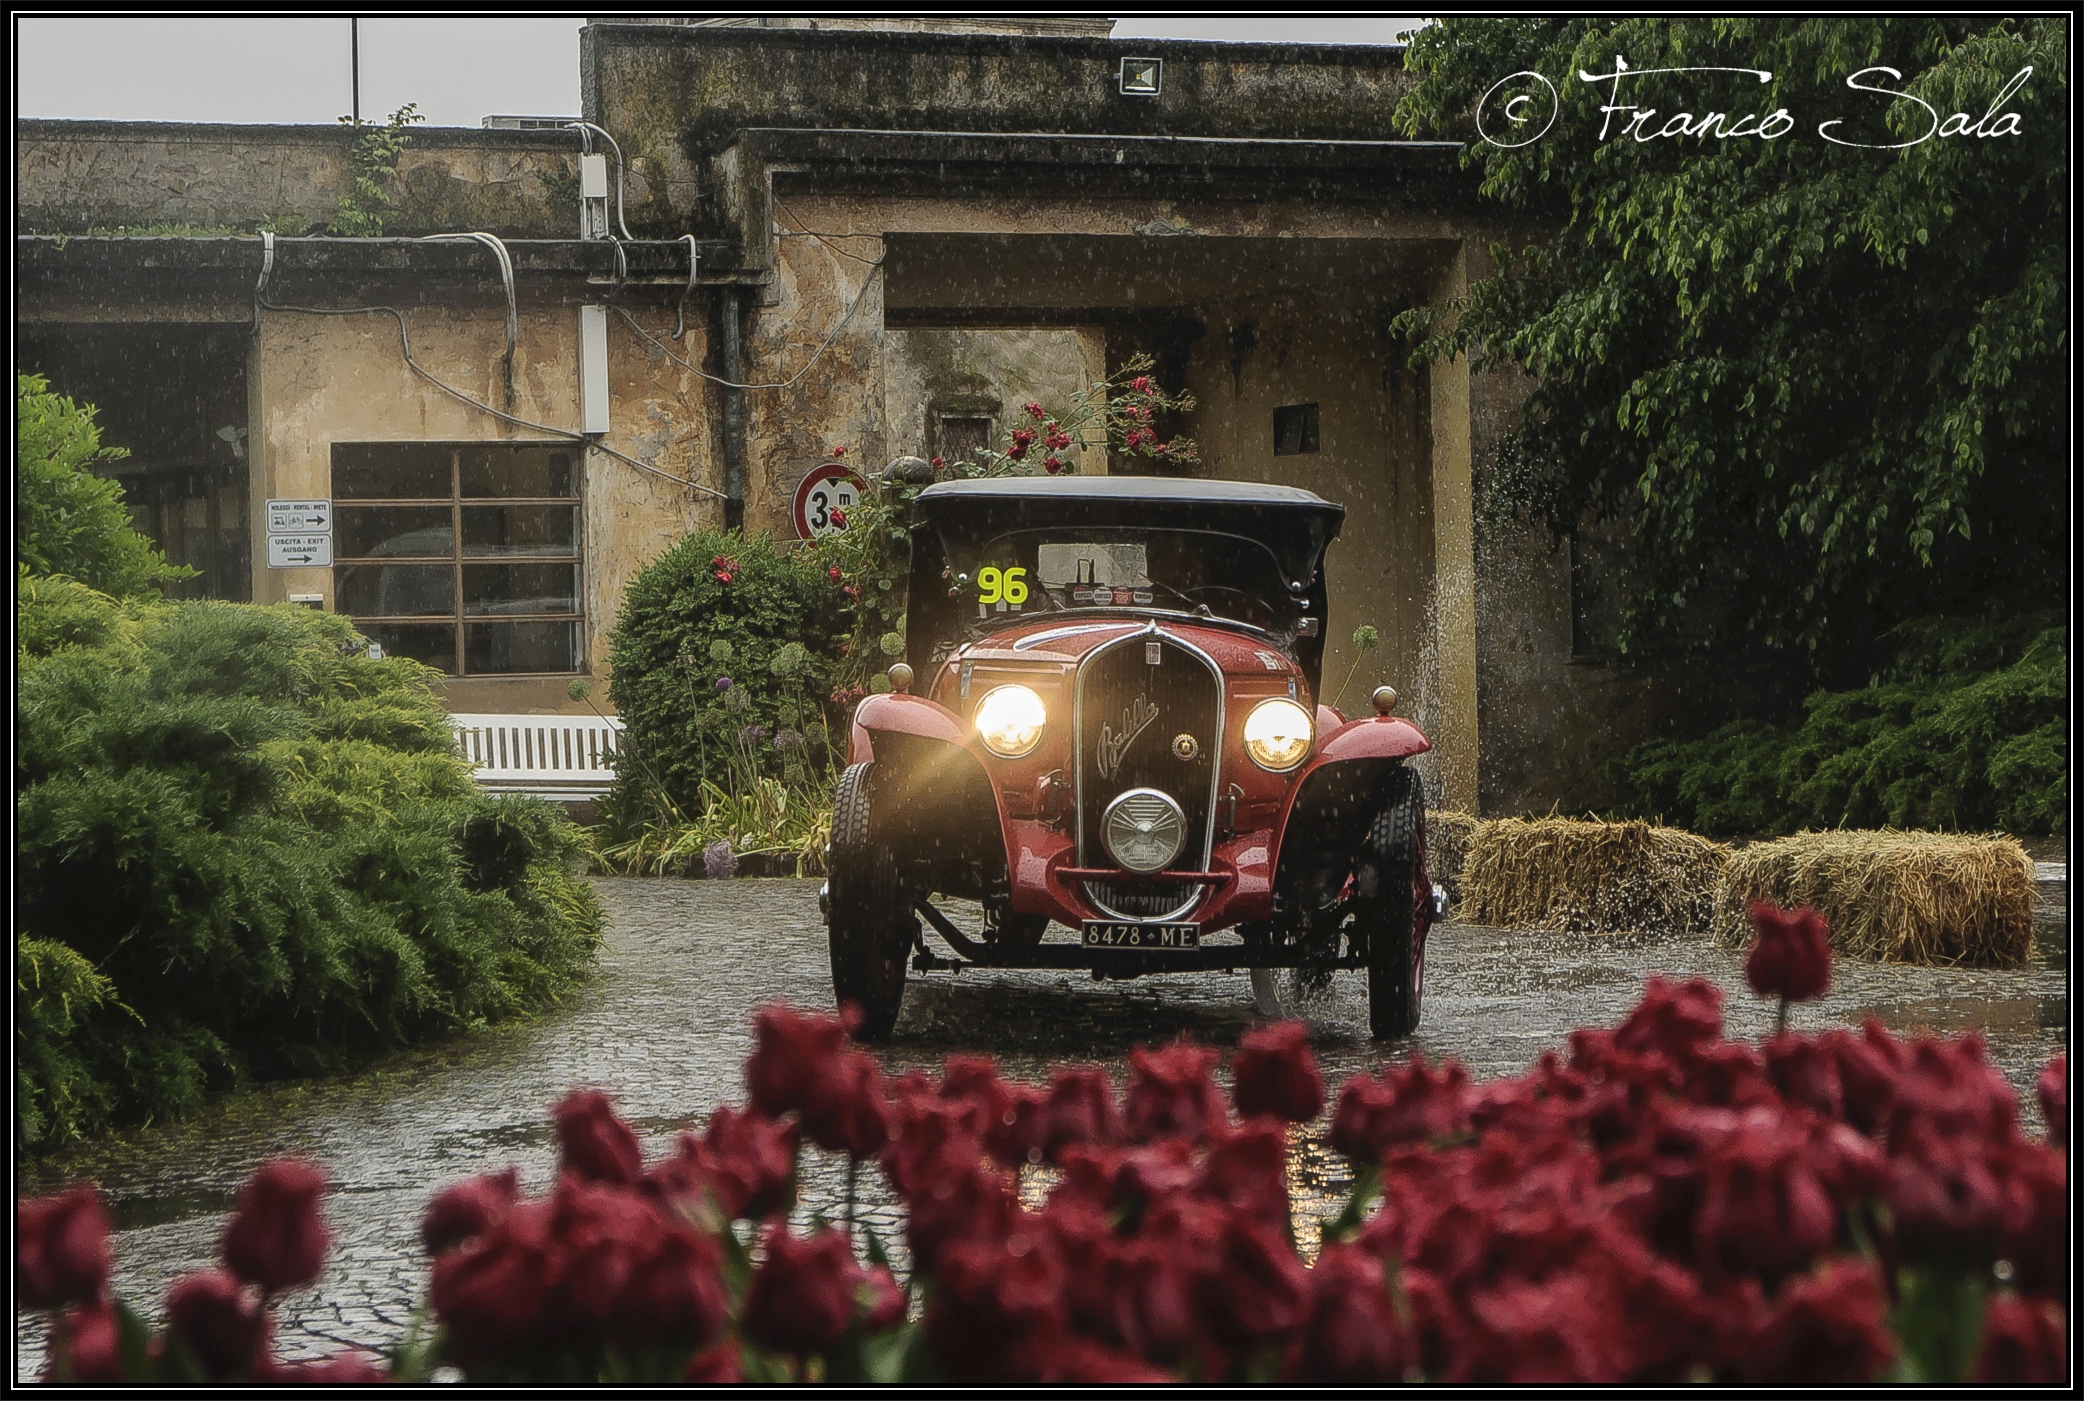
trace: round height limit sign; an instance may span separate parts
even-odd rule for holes
[[[843,530],[864,489],[862,479],[853,470],[838,463],[825,463],[815,468],[802,479],[795,493],[793,515],[799,538],[813,539]]]

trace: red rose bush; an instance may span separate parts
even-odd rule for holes
[[[1300,1385],[1572,1383],[1806,1385],[1904,1381],[2058,1385],[2067,1381],[2066,1059],[2052,1061],[2037,1087],[2050,1138],[2030,1139],[1979,1038],[1898,1040],[1877,1024],[1746,1045],[1724,1039],[1718,988],[1656,979],[1619,1027],[1581,1030],[1523,1075],[1485,1084],[1419,1057],[1349,1081],[1333,1097],[1327,1138],[1354,1166],[1344,1210],[1298,1233],[1288,1193],[1289,1136],[1323,1112],[1326,1090],[1300,1024],[1261,1026],[1232,1055],[1230,1095],[1217,1087],[1218,1051],[1184,1042],[1132,1052],[1125,1086],[1099,1068],[1058,1068],[1044,1086],[1006,1082],[987,1058],[951,1056],[940,1074],[886,1078],[838,1018],[773,1007],[756,1015],[746,1109],[722,1108],[651,1164],[605,1094],[579,1090],[553,1108],[560,1170],[546,1194],[528,1199],[512,1169],[446,1187],[425,1210],[433,1332],[411,1336],[383,1365],[353,1355],[293,1366],[271,1358],[269,1300],[316,1278],[327,1241],[317,1169],[282,1161],[255,1174],[224,1233],[223,1266],[177,1282],[157,1336],[110,1296],[107,1223],[91,1187],[19,1206],[17,1288],[24,1305],[54,1311],[49,1377],[86,1382],[423,1380],[450,1365],[475,1382],[913,1381],[971,1385],[1261,1381]],[[1828,986],[1828,936],[1806,916],[1764,910],[1750,977],[1760,995],[1800,1001]],[[911,1268],[901,1283],[876,1235],[852,1222],[855,1173],[872,1165],[903,1205]],[[847,1220],[790,1224],[804,1143],[846,1159]]]

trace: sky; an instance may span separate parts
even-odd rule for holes
[[[16,15],[17,115],[22,117],[260,123],[328,123],[349,112],[353,99],[347,18],[73,17]],[[411,101],[432,126],[477,126],[486,114],[575,115],[579,112],[578,37],[581,17],[370,17],[360,21],[361,109],[365,120],[384,116]],[[1376,16],[1217,18],[1170,17],[1118,18],[1116,37],[1388,44],[1417,20]]]

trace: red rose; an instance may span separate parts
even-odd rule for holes
[[[1390,1148],[1460,1133],[1469,1126],[1470,1098],[1466,1068],[1454,1060],[1443,1063],[1436,1073],[1419,1054],[1405,1065],[1386,1068],[1379,1081],[1356,1075],[1341,1090],[1328,1137],[1335,1148],[1358,1163],[1377,1163]]]
[[[888,1268],[879,1265],[869,1267],[857,1293],[864,1333],[874,1334],[887,1331],[904,1323],[907,1315],[907,1298]]]
[[[430,1203],[420,1222],[421,1238],[429,1254],[434,1257],[491,1229],[519,1200],[518,1171],[511,1166],[499,1174],[486,1174],[457,1183],[438,1194]]]
[[[698,1345],[715,1335],[727,1320],[729,1303],[721,1275],[719,1248],[707,1237],[688,1230],[668,1227],[659,1235],[657,1247],[633,1267],[609,1324],[617,1337],[637,1345]]]
[[[604,1329],[615,1326],[622,1311],[622,1296],[628,1283],[659,1249],[664,1225],[644,1197],[624,1189],[567,1175],[560,1178],[551,1198],[551,1233],[564,1253],[562,1314]]]
[[[1322,1251],[1309,1275],[1309,1295],[1304,1317],[1288,1345],[1282,1380],[1290,1385],[1345,1386],[1402,1385],[1408,1361],[1402,1330],[1393,1312],[1383,1264],[1348,1245],[1328,1245]]]
[[[1871,1264],[1842,1258],[1814,1274],[1792,1276],[1781,1288],[1762,1332],[1753,1341],[1749,1355],[1738,1362],[1735,1380],[1749,1384],[1811,1386],[1862,1385],[1876,1380],[1894,1358],[1895,1343],[1887,1325],[1888,1299]]]
[[[1045,417],[1042,409],[1038,403],[1031,403],[1024,405],[1024,411],[1032,418],[1039,421]]]
[[[930,465],[937,470],[941,469],[945,465],[944,460],[941,456],[936,456],[931,459]]]
[[[1287,1162],[1286,1131],[1280,1124],[1261,1119],[1248,1123],[1211,1148],[1202,1167],[1199,1189],[1202,1195],[1225,1203],[1256,1220],[1286,1232],[1290,1222],[1286,1172]]]
[[[821,1092],[799,1110],[804,1132],[821,1147],[833,1152],[845,1152],[857,1160],[873,1157],[889,1139],[886,1105],[882,1099],[880,1069],[872,1056],[855,1051],[839,1059],[835,1074],[821,1086]]]
[[[759,1219],[786,1208],[794,1198],[795,1129],[752,1110],[735,1110],[725,1106],[713,1111],[701,1145],[723,1208],[731,1218]]]
[[[1061,472],[1063,465],[1059,458],[1051,456],[1045,459],[1045,468],[1048,473],[1053,475]]]
[[[596,1090],[574,1090],[551,1110],[560,1149],[559,1171],[581,1179],[634,1187],[642,1178],[642,1153],[633,1131],[615,1115],[608,1095]]]
[[[565,1263],[565,1254],[551,1227],[552,1203],[541,1201],[519,1204],[472,1245],[444,1253],[435,1260],[428,1297],[435,1315],[448,1329],[464,1364],[541,1344]]]
[[[57,1197],[17,1203],[17,1278],[18,1306],[45,1309],[98,1300],[107,1284],[111,1268],[107,1221],[95,1186],[81,1183]]]
[[[1827,991],[1830,985],[1831,959],[1828,923],[1811,907],[1788,913],[1762,901],[1753,904],[1748,911],[1757,939],[1745,962],[1746,978],[1753,990],[1762,997],[1777,997],[1789,1002],[1807,1001]]]
[[[837,566],[833,566],[828,571],[829,578],[834,581],[839,581],[843,578],[842,571]]]
[[[1228,1115],[1209,1073],[1219,1058],[1216,1050],[1180,1041],[1154,1052],[1138,1046],[1130,1052],[1130,1078],[1123,1102],[1124,1116],[1133,1137],[1146,1140],[1164,1133],[1200,1137],[1226,1128]]]
[[[1991,1299],[1984,1315],[1982,1348],[1971,1379],[1978,1384],[2005,1386],[2063,1386],[2067,1381],[2066,1321],[2061,1306],[2053,1301],[2025,1299],[2007,1292]]]
[[[1303,1022],[1291,1021],[1260,1027],[1246,1034],[1232,1060],[1233,1102],[1240,1116],[1266,1114],[1295,1123],[1311,1122],[1324,1108],[1324,1083],[1308,1044],[1308,1028]]]
[[[1028,451],[1028,445],[1017,440],[1008,448],[1007,455],[1010,459],[1017,461],[1024,459]]]
[[[734,1339],[726,1338],[690,1357],[682,1379],[688,1384],[707,1385],[741,1385],[744,1380],[738,1343]]]
[[[269,1321],[258,1295],[225,1270],[209,1270],[188,1275],[171,1286],[166,1300],[167,1338],[181,1343],[208,1377],[217,1381],[244,1377],[252,1371],[266,1343]]]
[[[105,1298],[67,1310],[58,1331],[54,1332],[43,1378],[45,1382],[66,1382],[90,1385],[116,1385],[124,1382],[117,1318],[113,1305]]]
[[[828,1352],[845,1334],[856,1312],[855,1290],[862,1276],[846,1236],[831,1228],[809,1237],[795,1237],[779,1222],[766,1236],[766,1259],[753,1274],[744,1300],[741,1327],[745,1337],[766,1349],[807,1355]]]
[[[836,459],[844,456],[847,450],[845,446],[835,446],[830,449],[830,456]]]
[[[2049,1140],[2059,1146],[2067,1145],[2067,1095],[2066,1052],[2057,1052],[2048,1063],[2037,1080],[2036,1089]]]
[[[1135,392],[1146,394],[1151,392],[1152,383],[1148,376],[1138,376],[1132,382],[1132,388]]]
[[[242,1187],[236,1209],[224,1232],[222,1252],[224,1261],[240,1278],[260,1285],[267,1293],[278,1293],[314,1282],[322,1268],[330,1236],[318,1207],[328,1182],[324,1173],[309,1163],[284,1158],[267,1164],[256,1171]]]
[[[847,521],[847,513],[841,510],[833,510],[828,517],[835,528],[845,528]]]

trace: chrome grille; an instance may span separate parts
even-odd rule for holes
[[[1179,805],[1185,840],[1164,869],[1205,871],[1213,837],[1214,794],[1221,743],[1223,697],[1220,673],[1202,653],[1165,633],[1140,629],[1089,653],[1078,673],[1075,728],[1078,859],[1087,867],[1115,864],[1102,837],[1105,812],[1126,790],[1145,788],[1167,795]],[[1195,896],[1193,887],[1149,885],[1131,880],[1112,884],[1143,892],[1130,903],[1155,906],[1162,915]],[[1183,734],[1196,742],[1176,751],[1174,741]],[[1126,914],[1126,908],[1109,899],[1105,903]]]

